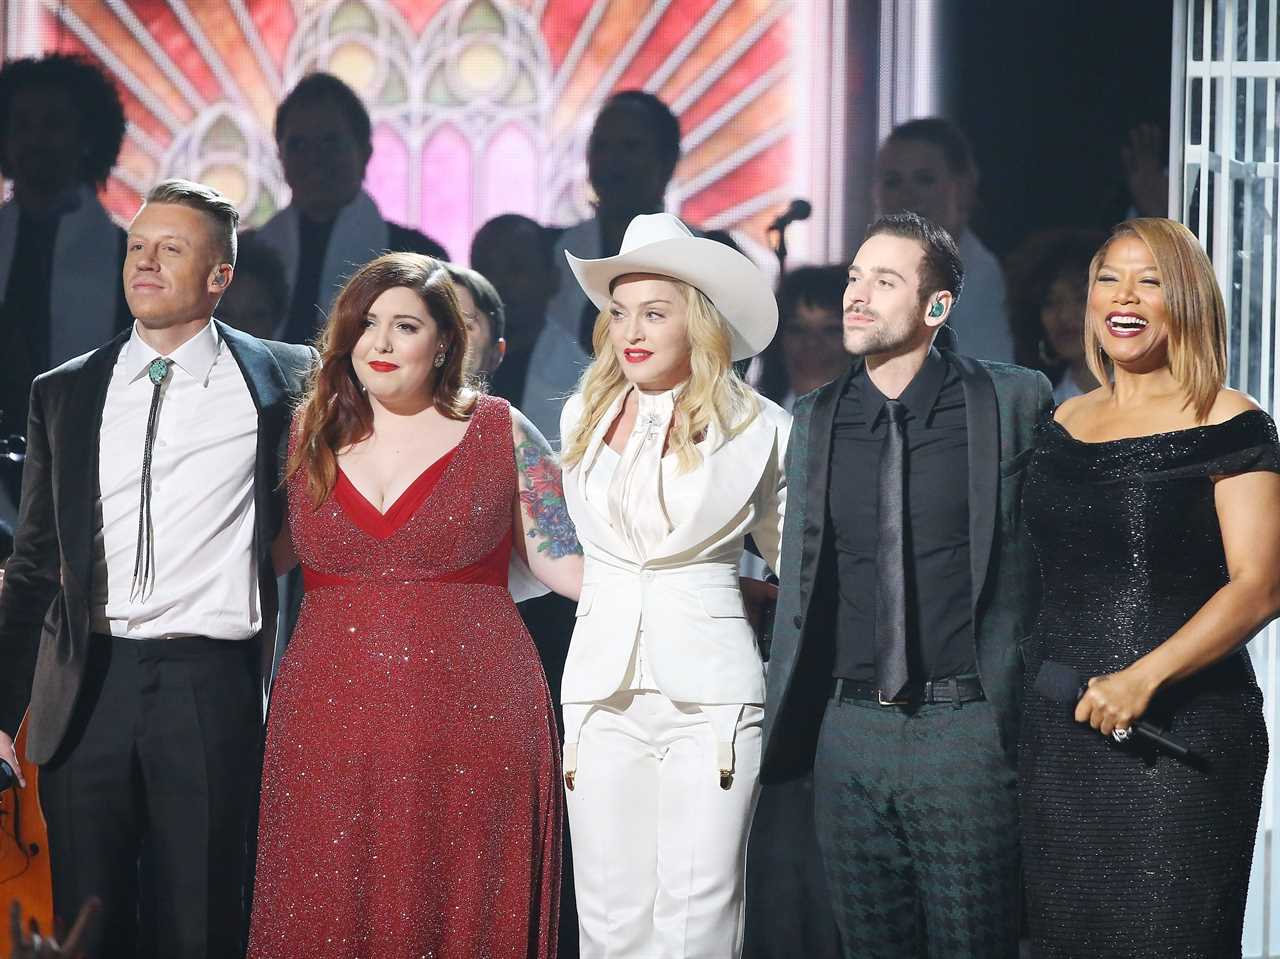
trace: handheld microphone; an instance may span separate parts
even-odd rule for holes
[[[792,223],[806,220],[812,215],[812,206],[810,202],[804,199],[798,198],[792,200],[786,211],[774,219],[768,228],[769,231],[782,231]]]
[[[1044,697],[1053,701],[1073,704],[1079,701],[1089,687],[1078,671],[1066,665],[1046,660],[1042,665],[1036,679],[1035,689]],[[1179,737],[1144,720],[1133,721],[1131,728],[1134,735],[1147,740],[1181,759],[1191,757],[1191,750],[1187,743]]]

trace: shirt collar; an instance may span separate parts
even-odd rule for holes
[[[174,364],[197,382],[206,382],[221,350],[221,339],[214,324],[211,320],[207,325],[167,356]],[[121,359],[131,383],[145,375],[148,365],[156,358],[162,355],[149,345],[139,335],[136,320],[130,337],[121,355]]]
[[[898,398],[907,408],[909,420],[925,421],[931,414],[945,379],[947,371],[947,361],[937,349],[931,346],[921,367],[906,388]],[[858,390],[865,417],[865,428],[871,433],[883,413],[886,399],[871,380],[864,362],[858,376],[850,384]]]

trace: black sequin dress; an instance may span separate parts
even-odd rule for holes
[[[1023,510],[1040,559],[1044,591],[1036,632],[1026,644],[1027,678],[1020,752],[1020,790],[1028,913],[1035,957],[1151,957],[1239,957],[1244,909],[1268,750],[1260,693],[1245,649],[1156,696],[1145,718],[1184,738],[1202,761],[1198,767],[1131,741],[1122,746],[1072,718],[1074,707],[1047,700],[1033,689],[1040,663],[1049,660],[1071,666],[1087,677],[1118,671],[1157,646],[1179,629],[1228,579],[1211,477],[1259,470],[1280,471],[1280,447],[1271,417],[1252,410],[1218,425],[1101,443],[1077,442],[1053,419],[1042,423],[1025,487]]]

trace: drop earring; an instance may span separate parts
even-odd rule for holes
[[[436,354],[433,365],[437,368],[443,367],[445,360],[445,352],[442,351]]]

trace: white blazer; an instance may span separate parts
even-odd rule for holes
[[[761,396],[761,413],[740,434],[728,439],[714,425],[701,445],[704,457],[694,473],[703,486],[702,504],[691,520],[676,526],[648,559],[641,559],[585,497],[584,467],[592,462],[620,408],[625,391],[595,429],[583,460],[563,473],[566,503],[585,554],[585,571],[575,627],[562,680],[562,703],[603,702],[621,687],[641,628],[645,638],[645,667],[657,688],[672,701],[705,704],[762,703],[765,691],[764,670],[738,585],[738,565],[748,532],[770,566],[777,570],[786,494],[784,465],[791,415]],[[575,393],[566,403],[561,419],[561,437],[568,437],[581,418],[582,396]]]

